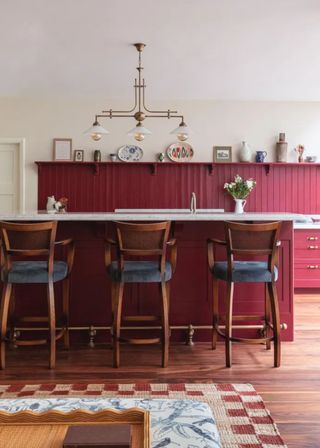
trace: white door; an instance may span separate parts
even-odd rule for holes
[[[0,213],[8,213],[20,211],[23,211],[24,205],[24,143],[23,139],[0,139]]]

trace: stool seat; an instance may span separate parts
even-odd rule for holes
[[[48,263],[45,261],[16,261],[12,263],[12,267],[8,273],[7,281],[10,283],[16,284],[41,283],[48,283],[49,279],[48,272]],[[57,282],[62,280],[67,277],[68,271],[68,267],[66,262],[60,261],[55,261],[53,267],[53,282]],[[2,281],[5,279],[4,268],[1,272],[1,277]]]
[[[278,270],[276,266],[274,268],[274,276],[268,268],[267,262],[255,261],[234,261],[233,265],[232,276],[230,280],[233,282],[268,282],[277,281],[278,277]],[[228,281],[228,262],[215,262],[213,270],[215,277],[221,280]]]
[[[118,269],[118,261],[113,261],[110,265],[108,270],[111,277],[113,281],[118,282],[133,283],[137,282],[138,283],[160,282],[163,280],[167,282],[171,279],[172,275],[172,268],[170,262],[166,262],[165,267],[164,277],[163,279],[159,267],[159,263],[155,261],[124,261],[124,268],[122,272]]]

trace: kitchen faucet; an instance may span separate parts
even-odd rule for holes
[[[197,207],[196,206],[196,193],[194,192],[191,193],[190,206],[190,212],[195,214],[196,212]]]

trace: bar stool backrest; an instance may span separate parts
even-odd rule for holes
[[[281,226],[281,222],[277,222],[257,224],[246,224],[231,222],[225,222],[225,237],[227,249],[228,265],[228,269],[232,271],[233,265],[234,255],[241,256],[241,259],[246,256],[250,256],[254,255],[259,256],[263,256],[268,258],[268,268],[272,273],[277,262],[277,248],[279,244],[278,240]]]
[[[135,224],[119,222],[115,222],[117,243],[119,269],[123,271],[125,256],[130,256],[131,259],[134,256],[157,256],[159,259],[159,265],[161,273],[165,272],[166,253],[167,243],[169,238],[170,228],[170,222],[165,222],[141,224]]]
[[[48,261],[48,268],[49,274],[53,272],[54,249],[54,244],[56,236],[57,226],[57,221],[49,221],[51,222],[35,223],[22,223],[0,222],[0,241],[2,241],[2,254],[4,262],[4,266],[9,270],[13,259],[19,257],[37,257],[35,256],[45,257]]]

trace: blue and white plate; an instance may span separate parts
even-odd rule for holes
[[[135,162],[140,160],[143,156],[143,151],[140,147],[133,145],[126,145],[118,149],[118,155],[119,159],[125,162]]]

